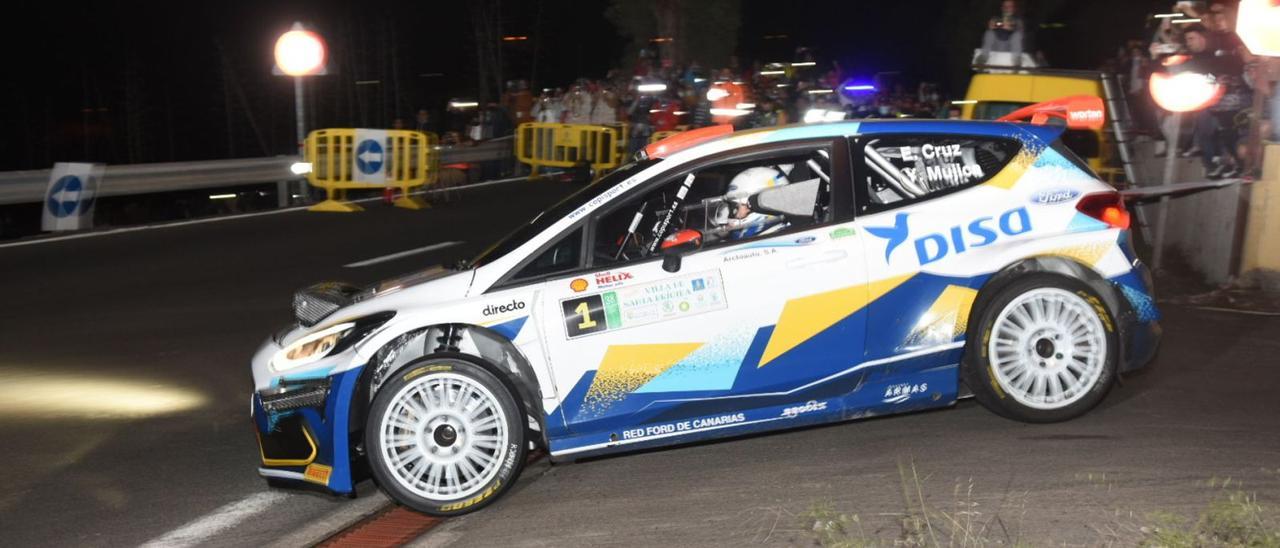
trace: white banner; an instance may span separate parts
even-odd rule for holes
[[[385,184],[387,180],[387,168],[389,158],[387,131],[383,130],[361,129],[356,129],[353,145],[352,167],[353,181],[360,183]]]
[[[43,231],[59,231],[76,230],[92,228],[94,205],[104,170],[104,165],[88,163],[56,163],[52,171],[46,193],[42,224]]]

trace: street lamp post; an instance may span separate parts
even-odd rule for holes
[[[1171,113],[1173,128],[1166,145],[1166,161],[1163,185],[1167,187],[1175,182],[1177,169],[1177,147],[1180,137],[1183,113],[1200,111],[1216,103],[1223,95],[1223,88],[1211,76],[1193,72],[1181,72],[1174,74],[1156,72],[1151,75],[1149,85],[1150,91],[1157,105]],[[1164,241],[1167,223],[1169,198],[1167,194],[1159,199],[1157,224],[1153,244],[1152,267],[1159,272],[1162,265]]]
[[[304,157],[305,153],[303,149],[306,136],[305,111],[305,98],[302,77],[325,74],[327,53],[324,41],[317,33],[307,30],[301,23],[295,22],[291,28],[277,39],[274,50],[276,64],[273,73],[294,77],[296,132],[296,136],[299,156]],[[286,181],[278,186],[278,205],[283,208],[289,204],[291,194]]]

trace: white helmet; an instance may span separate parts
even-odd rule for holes
[[[754,167],[744,170],[733,178],[713,219],[714,225],[736,231],[732,236],[736,238],[748,237],[761,233],[782,221],[780,217],[749,211],[748,198],[763,190],[788,184],[787,172],[791,165],[776,167]],[[739,218],[738,213],[745,206],[749,212]]]

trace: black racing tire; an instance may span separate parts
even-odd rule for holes
[[[979,309],[970,323],[962,369],[965,382],[983,406],[1002,416],[1023,422],[1044,423],[1064,421],[1080,416],[1100,404],[1115,383],[1119,346],[1114,316],[1096,290],[1082,281],[1060,275],[1036,273],[1014,280],[989,298],[980,299]],[[1059,390],[1055,402],[1054,387]]]
[[[450,355],[425,357],[396,371],[380,388],[373,401],[366,420],[365,437],[369,467],[379,486],[395,501],[414,510],[433,516],[447,517],[473,512],[494,502],[513,485],[524,467],[528,447],[525,412],[505,383],[474,358]]]

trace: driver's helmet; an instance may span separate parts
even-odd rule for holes
[[[752,167],[741,172],[732,179],[720,205],[713,218],[713,222],[717,227],[730,230],[730,236],[734,238],[743,238],[760,234],[778,225],[784,220],[780,217],[751,211],[748,201],[750,197],[763,190],[789,184],[785,168],[773,167]]]

